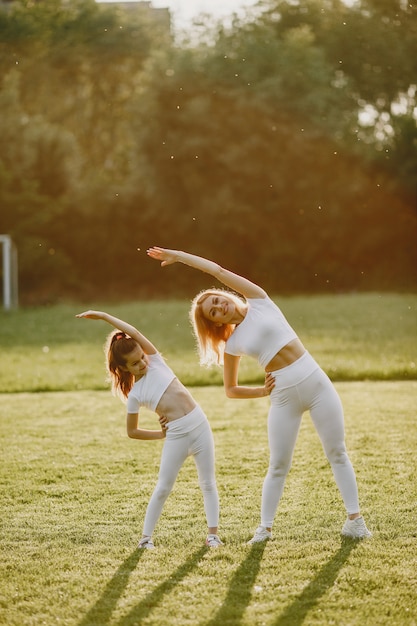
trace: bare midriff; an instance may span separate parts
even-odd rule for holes
[[[300,358],[305,352],[305,348],[300,340],[296,338],[283,347],[273,358],[267,365],[265,368],[265,372],[270,372],[281,369],[290,365]]]
[[[175,377],[162,396],[156,408],[156,412],[158,415],[166,417],[169,422],[188,415],[197,405],[196,403],[188,391],[180,381]]]

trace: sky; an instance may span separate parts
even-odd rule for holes
[[[166,7],[170,9],[173,25],[175,29],[186,29],[191,23],[194,17],[201,13],[207,13],[217,19],[221,18],[225,18],[235,12],[238,13],[246,8],[253,6],[257,3],[257,0],[151,0],[151,5],[156,8]]]
[[[171,23],[175,32],[187,31],[191,27],[193,19],[202,13],[207,13],[215,19],[221,19],[227,21],[227,17],[234,13],[243,14],[244,12],[257,4],[259,0],[146,0],[151,2],[151,6],[158,8],[168,8],[171,13]],[[355,0],[343,0],[346,4],[351,5],[355,3]],[[99,0],[100,2],[113,1],[118,0]],[[123,1],[136,1],[134,0],[120,0]]]
[[[245,8],[256,4],[257,0],[151,0],[153,7],[168,7],[173,17],[177,22],[190,23],[193,17],[197,16],[200,12],[208,13],[216,17],[224,17]]]

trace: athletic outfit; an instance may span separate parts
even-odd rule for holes
[[[235,329],[227,341],[225,347],[225,353],[236,356],[248,355],[256,359],[264,369],[267,365],[280,350],[291,341],[298,337],[279,308],[268,296],[264,298],[247,299],[248,308],[245,318]]]
[[[166,363],[160,353],[156,353],[147,356],[148,360],[148,368],[145,375],[134,383],[129,393],[127,401],[127,413],[138,413],[141,405],[155,412],[159,401],[171,382],[176,378],[176,375]]]
[[[167,426],[166,438],[162,452],[158,480],[148,505],[144,522],[143,534],[150,538],[162,511],[165,502],[172,489],[180,469],[187,457],[193,454],[197,468],[199,484],[203,494],[204,504],[208,527],[218,527],[219,515],[219,501],[215,476],[215,459],[213,435],[207,418],[200,406],[196,405],[194,409],[185,416],[169,422]],[[170,384],[176,377],[159,353],[148,355],[148,368],[145,375],[134,383],[127,400],[127,413],[138,413],[141,406],[145,406],[151,410],[155,411],[162,396]]]
[[[287,367],[271,372],[275,380],[275,385],[270,396],[271,403],[268,416],[268,434],[270,453],[269,468],[263,484],[261,512],[261,525],[264,529],[271,528],[284,487],[284,483],[291,465],[293,453],[303,414],[308,409],[323,446],[324,451],[329,461],[348,514],[357,513],[359,509],[357,484],[355,474],[347,453],[344,440],[344,422],[343,411],[340,399],[331,381],[309,353],[305,352],[301,357]],[[297,336],[280,310],[270,298],[247,299],[248,310],[244,319],[235,329],[225,346],[225,353],[236,356],[249,355],[257,359],[263,369],[280,350]],[[266,532],[264,539],[271,537],[270,533]]]

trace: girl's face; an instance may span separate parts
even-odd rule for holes
[[[208,295],[201,305],[201,310],[204,317],[218,326],[225,324],[229,324],[236,323],[242,319],[237,320],[237,316],[241,317],[234,301],[226,295],[212,294],[213,295]]]
[[[148,358],[139,344],[136,344],[133,350],[125,356],[125,367],[121,368],[133,375],[136,381],[145,375],[148,367]]]

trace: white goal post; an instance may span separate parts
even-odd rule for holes
[[[5,310],[9,310],[18,306],[18,278],[17,255],[17,249],[9,235],[0,235],[0,244],[2,244],[2,271],[3,293],[3,307]]]

